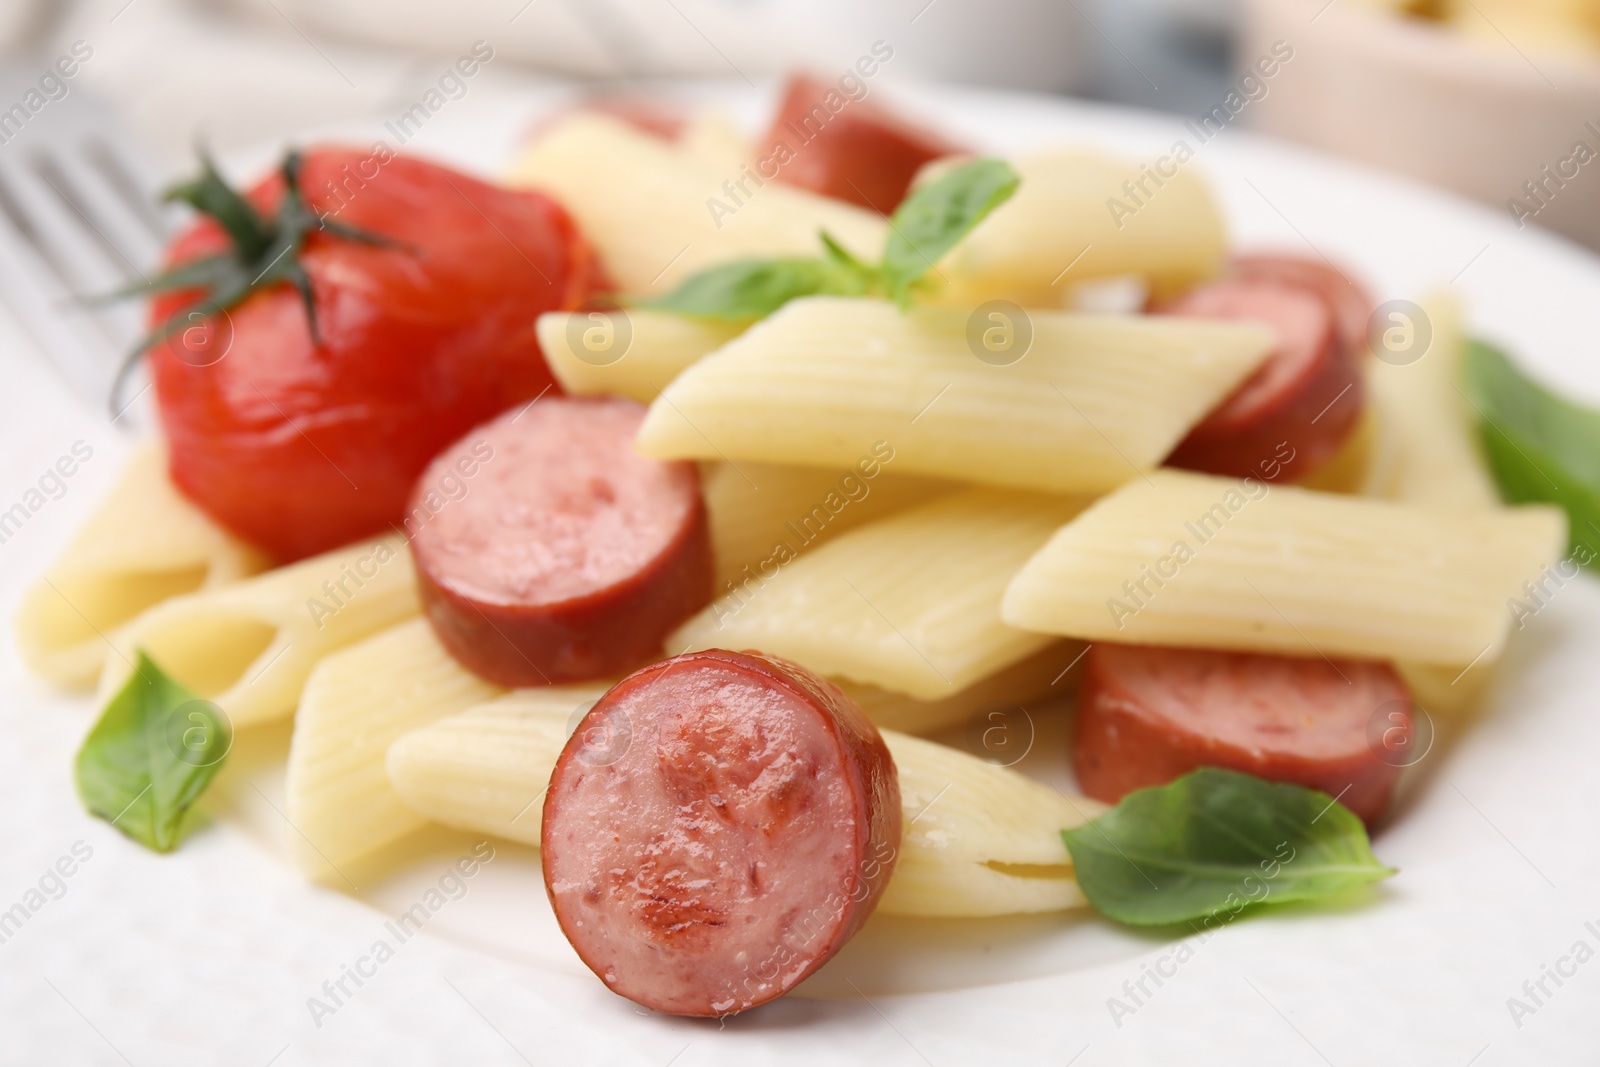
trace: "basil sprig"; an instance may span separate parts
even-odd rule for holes
[[[1481,341],[1468,341],[1462,368],[1463,388],[1477,412],[1479,434],[1488,464],[1503,498],[1510,503],[1547,502],[1561,506],[1569,516],[1573,550],[1580,562],[1593,562],[1600,539],[1600,411],[1571,403],[1523,375],[1503,352]],[[1575,551],[1585,545],[1589,551]]]
[[[167,676],[143,650],[138,652],[135,669],[125,686],[110,700],[78,753],[75,775],[80,798],[91,813],[109,821],[129,837],[158,852],[168,852],[178,844],[185,815],[218,772],[231,746],[232,729],[221,711]]]
[[[1014,193],[1021,179],[1009,164],[997,159],[982,158],[954,168],[910,194],[889,219],[890,228],[881,262],[874,266],[855,257],[826,232],[820,233],[825,255],[814,258],[746,258],[697,272],[665,296],[639,301],[638,305],[697,318],[740,323],[766,316],[793,299],[814,295],[883,295],[907,307],[915,289],[935,263],[984,218]]]
[[[1169,924],[1233,915],[1247,906],[1318,898],[1342,892],[1394,874],[1372,855],[1364,825],[1354,814],[1321,792],[1222,769],[1202,768],[1163,786],[1135,791],[1097,820],[1061,833],[1073,859],[1077,881],[1096,910],[1117,921],[1137,925]]]

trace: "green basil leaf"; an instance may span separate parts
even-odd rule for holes
[[[1135,791],[1097,820],[1061,833],[1074,861],[1077,881],[1096,910],[1119,922],[1142,925],[1175,923],[1233,914],[1252,903],[1275,903],[1324,897],[1393,875],[1394,871],[1373,858],[1364,826],[1354,814],[1321,792],[1222,769],[1202,768],[1163,786]]]
[[[661,297],[639,302],[639,306],[658,309],[691,317],[733,322],[741,322],[764,317],[794,298],[820,294],[859,295],[868,289],[868,282],[857,270],[832,259],[741,259],[706,269],[686,279],[676,290]]]
[[[81,799],[90,812],[109,821],[129,837],[157,851],[168,852],[178,843],[184,816],[218,772],[233,742],[231,727],[221,711],[170,678],[141,649],[131,678],[107,705],[76,756],[76,782]]]
[[[890,218],[890,233],[886,241],[882,269],[889,297],[905,304],[911,286],[979,222],[1014,193],[1021,179],[1010,165],[998,159],[983,158],[957,167],[910,194]]]
[[[1593,562],[1600,542],[1600,411],[1573,404],[1524,376],[1504,353],[1479,340],[1468,341],[1462,370],[1464,390],[1479,417],[1479,433],[1492,474],[1504,499],[1512,503],[1545,502],[1560,505],[1569,515],[1573,550],[1580,562]]]

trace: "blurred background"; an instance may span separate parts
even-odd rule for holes
[[[1600,114],[1600,0],[654,0],[5,0],[0,10],[0,46],[6,53],[0,111],[23,98],[58,57],[86,51],[68,85],[110,104],[163,173],[183,168],[197,136],[224,151],[404,107],[435,80],[442,63],[482,39],[495,51],[479,85],[546,86],[576,79],[609,84],[689,76],[764,83],[794,68],[842,69],[880,38],[897,50],[883,80],[933,80],[1061,94],[1197,117],[1226,107],[1237,123],[1423,180],[1484,202],[1524,225],[1544,226],[1600,249]],[[1294,55],[1270,80],[1251,73],[1277,45]]]

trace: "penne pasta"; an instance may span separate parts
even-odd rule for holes
[[[1013,626],[1093,640],[1464,665],[1498,655],[1511,628],[1506,599],[1560,555],[1565,543],[1565,517],[1557,508],[1529,507],[1476,514],[1425,508],[1164,470],[1129,485],[1098,502],[1057,533],[1025,566],[1006,591],[1001,616]]]
[[[1296,484],[1306,489],[1355,495],[1374,495],[1365,490],[1375,475],[1379,458],[1381,427],[1380,416],[1373,406],[1368,404],[1345,442],[1335,454],[1309,476]]]
[[[1487,690],[1495,674],[1496,662],[1485,660],[1465,668],[1454,665],[1434,665],[1399,661],[1395,666],[1416,704],[1426,712],[1446,716],[1459,716],[1471,711]]]
[[[1481,510],[1497,507],[1501,502],[1480,452],[1467,401],[1457,384],[1464,347],[1459,308],[1451,294],[1442,291],[1427,299],[1422,309],[1433,338],[1426,351],[1414,361],[1394,365],[1375,359],[1368,367],[1369,396],[1391,438],[1392,454],[1383,472],[1369,484],[1368,492],[1395,500],[1442,508]],[[1419,329],[1419,323],[1396,320],[1390,328],[1401,331]]]
[[[703,268],[745,256],[820,256],[819,231],[823,229],[860,257],[874,262],[881,252],[887,228],[883,219],[865,210],[761,178],[748,169],[728,170],[722,164],[633,129],[617,118],[578,112],[539,136],[505,177],[510,186],[540,188],[558,199],[571,213],[622,291],[637,294],[663,294]]]
[[[488,833],[534,845],[539,844],[543,792],[580,709],[585,710],[606,691],[606,686],[522,689],[441,720],[396,740],[387,751],[387,772],[392,785],[410,808],[436,822],[459,828]]]
[[[390,535],[327,553],[232,584],[171,599],[144,613],[117,635],[101,681],[102,702],[120,689],[132,669],[133,650],[143,648],[177,681],[216,704],[237,728],[290,715],[314,666],[323,656],[418,614],[419,607],[409,549],[400,535]]]
[[[1101,813],[1105,806],[1084,798],[1071,798],[1014,772],[936,743],[884,732],[899,773],[905,828],[895,872],[878,909],[888,914],[931,916],[980,916],[1060,910],[1084,906],[1060,832]],[[367,784],[347,802],[356,805],[346,816],[392,840],[391,826],[419,826],[428,820],[538,846],[544,794],[575,711],[589,690],[518,691],[435,722],[399,738],[390,746],[387,767],[395,792],[416,810],[408,820],[386,820],[380,829],[366,811],[381,792]],[[323,850],[348,835],[306,833]]]
[[[266,569],[270,563],[262,553],[225,531],[179,493],[168,476],[165,449],[154,439],[140,446],[126,462],[115,486],[47,572],[25,592],[14,627],[20,651],[30,670],[62,685],[92,686],[106,660],[113,632],[150,607],[177,595],[223,586]]]
[[[677,146],[697,163],[706,165],[730,176],[740,174],[742,168],[755,162],[755,155],[750,144],[733,121],[719,112],[698,112],[687,120],[677,139]]]
[[[748,462],[714,464],[702,476],[716,566],[716,588],[719,594],[729,593],[746,582],[757,582],[775,566],[846,531],[954,488],[953,483],[910,475],[892,474],[869,449],[853,466],[840,471],[819,467],[790,467]]]
[[[948,697],[1046,647],[1049,639],[1004,625],[999,616],[1000,599],[1011,577],[1061,524],[1083,507],[1082,500],[978,488],[953,494],[853,530],[722,598],[694,617],[667,640],[670,652],[709,648],[755,648],[794,660],[818,672],[932,701]]]
[[[877,441],[891,448],[896,471],[1020,488],[1062,492],[1105,491],[1156,465],[1196,423],[1263,360],[1273,346],[1272,334],[1263,325],[1186,319],[1040,312],[1030,315],[1032,344],[1021,358],[1004,366],[984,362],[969,334],[984,324],[955,309],[920,309],[907,313],[890,303],[868,299],[808,298],[791,303],[679,376],[652,405],[637,441],[639,452],[659,458],[723,458],[846,468]],[[1023,328],[1005,322],[984,329]]]
[[[878,910],[882,913],[928,917],[975,917],[1065,910],[1088,905],[1072,874],[1072,861],[1060,833],[1097,817],[1107,808],[1094,800],[1069,796],[1007,768],[995,766],[966,753],[929,741],[888,731],[883,734],[898,769],[905,823],[895,870]]]
[[[385,767],[388,750],[397,738],[491,698],[503,691],[463,670],[437,642],[426,620],[417,619],[384,631],[321,660],[307,679],[289,751],[286,788],[286,818],[295,831],[289,837],[293,854],[306,873],[321,876],[426,824],[427,819],[413,811],[391,784]]]
[[[1160,162],[1146,167],[1090,151],[1066,149],[1013,160],[1022,181],[1015,195],[984,220],[941,261],[937,269],[950,283],[942,299],[968,306],[999,297],[1030,307],[1061,307],[1066,287],[1089,279],[1134,275],[1145,278],[1159,297],[1217,273],[1225,253],[1225,229],[1213,196],[1193,170],[1181,169],[1167,156],[1171,176],[1157,173]]]
[[[1070,670],[1076,665],[1085,646],[1079,641],[1053,642],[1024,659],[995,672],[952,695],[934,700],[920,700],[905,694],[836,677],[830,679],[866,713],[879,728],[913,734],[928,734],[972,721],[991,708],[1032,703],[1071,693],[1075,683]]]
[[[562,389],[571,394],[616,394],[649,404],[683,370],[739,333],[739,327],[703,322],[641,308],[622,310],[542,314],[536,326],[542,352]]]

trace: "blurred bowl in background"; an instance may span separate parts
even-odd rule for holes
[[[1498,207],[1522,221],[1538,223],[1600,249],[1600,76],[1600,61],[1499,48],[1436,25],[1328,0],[1249,0],[1236,61],[1242,72],[1281,39],[1294,47],[1294,58],[1272,82],[1269,96],[1251,105],[1251,124],[1256,129],[1428,181]]]

